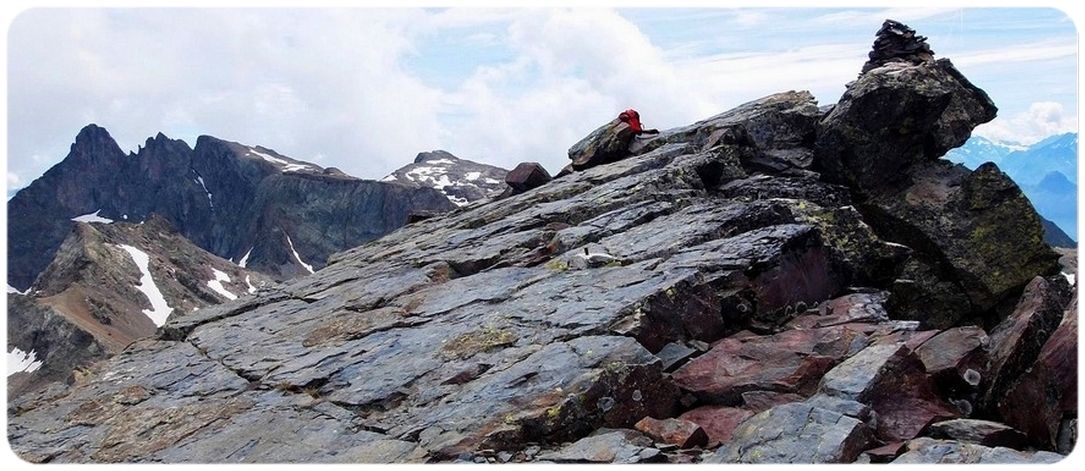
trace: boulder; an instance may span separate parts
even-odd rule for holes
[[[1016,463],[1025,464],[1054,463],[1063,459],[1062,455],[1044,451],[1029,452],[1025,451],[1019,451],[1003,447],[991,447],[948,440],[939,440],[928,438],[919,438],[906,443],[907,451],[897,458],[893,463],[902,464],[931,464],[935,463],[952,464],[1003,464]]]
[[[718,406],[707,405],[695,408],[682,414],[679,418],[696,424],[701,427],[707,435],[707,448],[715,447],[730,440],[733,432],[739,425],[759,411],[753,411],[738,407]]]
[[[640,433],[632,430],[620,429],[600,429],[595,433],[554,451],[543,453],[538,456],[539,460],[563,463],[611,463],[628,464],[654,460],[661,457],[658,450],[652,447],[652,441]]]
[[[774,335],[724,339],[713,346],[712,350],[688,363],[672,374],[672,380],[681,388],[710,403],[735,404],[740,402],[742,392],[762,390],[809,395],[814,391],[821,376],[849,354],[856,343],[865,341],[865,335],[860,329],[849,326],[832,327],[806,330],[789,330]]]
[[[824,177],[848,184],[866,192],[906,179],[912,166],[937,160],[949,150],[961,145],[968,139],[973,128],[994,119],[997,109],[985,92],[971,84],[947,59],[918,63],[892,62],[866,72],[850,84],[838,103],[821,122],[815,146],[815,167],[822,169]]]
[[[947,151],[964,143],[976,126],[994,119],[997,110],[987,95],[971,83],[946,59],[933,60],[921,37],[900,23],[887,22],[880,33],[865,72],[848,87],[841,99],[820,122],[815,147],[815,165],[825,179],[848,184],[861,198],[860,211],[879,234],[892,234],[892,240],[916,250],[914,273],[904,277],[908,282],[894,287],[894,297],[901,299],[891,314],[931,317],[922,319],[931,327],[949,328],[971,314],[987,311],[1014,294],[1034,276],[1058,271],[1053,251],[1043,242],[1043,227],[1037,214],[1014,182],[990,163],[971,171],[939,159]]]
[[[917,262],[926,265],[926,273],[915,280],[916,302],[907,307],[916,310],[913,314],[927,316],[922,321],[935,328],[947,328],[957,324],[969,314],[986,312],[1016,294],[1035,276],[1056,274],[1059,270],[1057,254],[1043,242],[1043,230],[1035,210],[1014,182],[993,164],[984,164],[972,172],[944,160],[916,166],[909,174],[910,184],[880,190],[866,201],[862,208],[867,221],[884,233],[894,233],[894,240],[916,249]]]
[[[997,405],[1018,378],[1029,368],[1038,357],[1045,343],[1060,324],[1066,306],[1070,298],[1070,288],[1063,277],[1056,276],[1049,278],[1036,277],[1029,283],[1012,313],[990,332],[990,361],[982,403],[987,409],[997,409]]]
[[[1063,320],[1044,344],[1032,366],[1017,378],[998,402],[997,407],[1005,421],[1029,435],[1036,443],[1063,453],[1068,453],[1076,436],[1077,390],[1077,339],[1078,323],[1076,295],[1066,310]]]
[[[701,447],[708,443],[709,437],[700,425],[691,421],[678,418],[657,419],[650,417],[646,417],[635,424],[635,428],[657,442],[669,444],[684,448]]]
[[[979,389],[980,383],[987,372],[987,348],[990,340],[982,328],[974,326],[961,326],[942,331],[916,349],[916,354],[922,363],[927,374],[931,376],[938,390],[945,396],[963,400],[972,400]]]
[[[706,462],[715,463],[850,463],[871,443],[872,437],[868,424],[861,419],[845,413],[850,410],[864,410],[864,405],[845,400],[838,400],[851,405],[837,403],[829,408],[814,402],[799,402],[780,405],[751,417],[734,430],[731,440],[723,444]]]
[[[505,181],[512,190],[512,194],[518,194],[538,187],[548,183],[551,179],[550,174],[538,162],[523,162],[518,165],[505,176]]]
[[[597,129],[570,148],[568,153],[573,170],[580,171],[603,164],[609,163],[627,157],[630,153],[629,148],[637,134],[626,124],[616,119]]]
[[[926,432],[932,438],[951,440],[991,447],[999,446],[1020,449],[1024,448],[1028,443],[1027,437],[1017,430],[1007,425],[986,420],[968,419],[953,419],[932,424]]]
[[[875,343],[837,366],[823,376],[819,390],[824,394],[869,404],[878,415],[877,436],[886,442],[912,439],[933,422],[959,416],[959,411],[937,395],[926,374],[921,363],[904,342],[894,343]]]

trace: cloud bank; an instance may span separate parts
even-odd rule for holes
[[[687,124],[772,92],[808,88],[824,103],[834,102],[860,68],[880,20],[890,15],[946,27],[953,44],[961,43],[955,11],[933,10],[896,11],[848,10],[812,14],[792,10],[619,11],[596,9],[492,10],[41,10],[28,11],[16,19],[9,33],[9,188],[25,185],[63,157],[76,131],[91,121],[108,128],[124,149],[132,150],[158,131],[193,143],[199,133],[266,147],[366,178],[379,178],[410,161],[417,152],[443,148],[459,156],[510,168],[520,161],[539,161],[554,173],[566,163],[567,147],[626,107],[637,107],[648,126],[663,128]],[[997,91],[1001,68],[1037,61],[1074,62],[1077,48],[1071,38],[1043,38],[1022,42],[1008,55],[997,45],[957,53],[963,68],[983,88],[986,72]],[[1076,104],[1015,95],[1010,118],[1002,118],[982,129],[987,136],[1022,141],[1076,126]]]

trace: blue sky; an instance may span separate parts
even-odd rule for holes
[[[979,135],[1025,143],[1077,128],[1077,50],[1075,25],[1061,12],[1051,9],[606,9],[186,10],[31,10],[17,17],[9,32],[9,195],[63,158],[78,129],[91,121],[106,127],[127,151],[159,132],[194,143],[199,133],[271,148],[290,156],[340,168],[360,177],[379,178],[410,161],[417,152],[441,148],[460,156],[511,168],[520,161],[539,161],[554,173],[566,163],[565,152],[575,141],[626,107],[638,107],[647,125],[663,128],[687,124],[764,95],[791,89],[810,89],[824,105],[835,101],[859,71],[882,19],[900,19],[926,36],[938,56],[951,58],[967,77],[990,94],[1000,108],[999,119],[976,130]]]

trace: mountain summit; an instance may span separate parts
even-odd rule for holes
[[[970,170],[939,158],[996,115],[995,103],[945,59],[937,59],[909,27],[889,21],[881,29],[869,64],[836,104],[822,109],[808,92],[780,92],[690,125],[631,142],[615,131],[598,134],[609,145],[575,145],[570,170],[516,193],[416,222],[366,244],[332,255],[324,268],[281,287],[172,319],[151,339],[139,340],[72,387],[46,387],[9,405],[9,438],[14,452],[32,462],[792,462],[1054,462],[1070,451],[1076,432],[1076,360],[1076,290],[1055,252],[1042,242],[1042,222],[1017,185],[992,163]]]
[[[458,206],[464,206],[471,202],[498,196],[506,189],[504,178],[508,170],[459,158],[443,150],[419,153],[413,163],[398,169],[381,180],[433,188],[441,192],[452,202]]]
[[[113,220],[142,221],[157,213],[199,247],[235,262],[246,260],[248,267],[283,280],[321,268],[329,254],[369,241],[402,226],[413,211],[446,211],[455,207],[438,190],[357,179],[336,170],[297,160],[260,146],[250,146],[201,135],[194,146],[158,133],[133,154],[124,154],[104,128],[91,124],[80,131],[66,158],[9,200],[9,285],[21,290],[27,289],[55,255],[57,248],[74,227],[71,219],[93,214]]]

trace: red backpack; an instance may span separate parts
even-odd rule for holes
[[[642,128],[639,117],[639,113],[633,109],[627,109],[618,115],[619,120],[628,124],[633,131],[638,134],[642,132]]]

